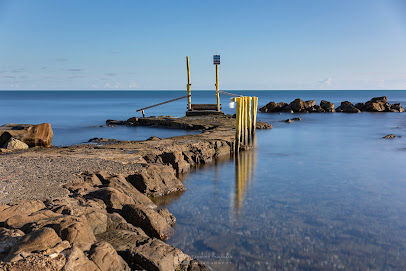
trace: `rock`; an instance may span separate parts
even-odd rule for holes
[[[343,101],[339,107],[337,107],[336,112],[351,113],[360,113],[361,111],[355,107],[354,108],[353,104],[347,101]]]
[[[125,271],[132,271],[127,264],[123,259],[123,258],[119,256],[114,248],[107,242],[102,241],[93,245],[91,249],[88,253],[88,258],[96,264],[98,268],[102,271],[114,271],[118,270]]]
[[[51,255],[44,253],[34,253],[36,254],[31,254],[24,257],[14,262],[0,262],[0,270],[15,271],[22,271],[20,270],[29,271],[58,271],[62,269],[65,264],[66,260],[65,256],[63,254]]]
[[[328,101],[322,100],[321,99],[320,106],[325,112],[335,112],[335,108],[334,110],[335,105],[332,103]]]
[[[129,251],[126,260],[129,265],[139,264],[142,267],[147,270],[167,271],[180,270],[186,270],[190,264],[191,258],[180,250],[169,245],[157,239],[150,239],[148,242],[130,250]]]
[[[20,241],[20,240],[25,234],[21,230],[15,229],[0,228],[0,255],[8,254],[11,248],[15,247]]]
[[[363,103],[358,103],[354,106],[361,111],[364,111],[365,107],[365,104]]]
[[[91,199],[95,198],[103,200],[103,201],[106,205],[107,209],[109,212],[113,212],[121,210],[124,205],[129,204],[135,204],[134,200],[130,197],[114,188],[110,187],[103,187],[101,188],[96,190],[89,193],[89,194],[85,195],[86,198]]]
[[[38,200],[33,200],[31,201],[22,201],[15,203],[11,205],[4,205],[0,206],[0,222],[3,222],[9,218],[16,215],[16,214],[23,215],[28,215],[45,208],[45,207],[44,203]]]
[[[299,118],[292,118],[293,121],[301,121],[303,119]]]
[[[371,103],[386,103],[387,101],[387,97],[385,96],[381,96],[383,97],[375,97],[370,100]]]
[[[49,200],[45,202],[48,209],[52,210],[53,212],[61,214],[78,216],[86,214],[94,211],[101,212],[107,212],[106,209],[107,208],[103,201],[100,199],[95,198],[91,199],[85,199],[78,195],[74,198],[64,198]]]
[[[393,104],[391,105],[391,109],[395,111],[392,112],[404,112],[404,110],[400,104],[398,102],[397,104]]]
[[[187,271],[210,271],[213,269],[211,269],[205,265],[205,264],[200,261],[196,259],[193,259],[190,263],[188,267]]]
[[[131,231],[138,231],[139,228],[136,227],[126,221],[120,214],[116,213],[111,213],[107,214],[107,226],[106,231],[124,230]]]
[[[311,108],[316,105],[315,100],[308,100],[310,101],[305,101],[304,103],[305,109]]]
[[[96,235],[107,231],[107,223],[108,219],[107,214],[101,212],[97,212],[95,211],[85,215],[86,218],[94,234]]]
[[[74,245],[71,249],[67,250],[66,255],[66,263],[62,270],[63,271],[101,271],[95,263],[87,258],[83,251],[79,248],[75,246]]]
[[[23,142],[19,140],[14,138],[10,138],[4,145],[3,148],[9,150],[21,150],[28,149],[29,147],[28,145]]]
[[[128,182],[124,176],[120,175],[116,175],[114,176],[110,175],[106,172],[96,172],[97,175],[103,183],[105,185],[112,188],[117,189],[117,190],[133,199],[133,201],[137,204],[143,205],[147,206],[151,208],[156,208],[156,205],[145,195],[135,188],[132,184]]]
[[[8,150],[4,148],[0,148],[0,153],[8,153],[13,151],[9,150]]]
[[[154,210],[146,208],[139,208],[134,205],[125,205],[123,208],[123,217],[130,223],[137,227],[139,227],[149,236],[158,238],[162,240],[166,240],[174,234],[174,229],[168,223],[166,219],[159,214]]]
[[[53,228],[62,240],[67,240],[72,244],[84,250],[88,250],[91,246],[96,240],[95,236],[85,216],[78,216],[64,215],[62,216],[54,217],[34,222],[28,228],[25,232],[30,232],[41,228],[48,227]]]
[[[166,165],[152,164],[147,164],[141,171],[127,177],[127,180],[136,188],[143,193],[152,196],[160,196],[168,194],[179,191],[185,191],[186,189],[180,180],[176,177],[174,169],[171,167]]]
[[[269,103],[259,109],[259,111],[264,113],[271,112],[276,112],[277,110],[277,104],[273,101]]]
[[[43,251],[51,248],[62,242],[61,238],[57,234],[52,228],[45,227],[34,231],[22,237],[21,238],[19,243],[11,249],[6,259],[8,261],[13,261],[21,253],[30,253],[36,251]]]
[[[41,210],[28,215],[20,215],[18,214],[13,216],[9,218],[5,221],[5,226],[9,228],[12,228],[16,229],[18,228],[22,228],[26,225],[34,222],[39,220],[46,219],[52,217],[54,217],[60,215],[55,213],[50,210]]]
[[[274,127],[270,124],[261,122],[257,122],[256,125],[256,129],[271,129]]]
[[[25,143],[30,147],[40,146],[47,147],[52,146],[53,132],[51,126],[51,124],[47,123],[37,125],[23,124],[7,124],[0,127],[0,146],[4,145],[8,140],[12,137],[21,141]]]
[[[159,209],[157,212],[163,217],[164,217],[168,224],[173,227],[176,223],[176,217],[171,213],[170,213],[168,209],[164,208],[163,209]]]
[[[164,152],[164,153],[160,155],[162,159],[163,163],[170,164],[175,169],[177,174],[184,173],[190,170],[190,165],[189,163],[185,161],[183,153],[179,151],[174,151],[172,152]]]
[[[140,228],[136,227],[137,231],[118,230],[106,232],[101,234],[97,235],[97,241],[105,241],[112,245],[114,249],[122,255],[125,252],[136,247],[137,246],[146,242],[149,238]]]
[[[365,111],[372,112],[383,112],[387,109],[386,108],[384,103],[377,103],[367,102],[363,110]]]
[[[295,112],[303,112],[306,107],[306,105],[304,101],[298,98],[299,99],[296,99],[289,104],[289,107]]]
[[[291,123],[295,122],[291,119],[285,119],[287,120],[283,120],[282,122]]]
[[[106,124],[107,126],[122,125],[126,125],[126,121],[120,120],[106,120]]]
[[[97,173],[91,173],[93,174],[89,174],[85,176],[84,177],[84,182],[87,183],[92,186],[101,186],[102,184],[102,183],[98,176],[97,177]]]
[[[161,138],[153,136],[151,137],[150,137],[145,141],[157,141],[161,140]]]
[[[291,107],[288,107],[290,106],[286,103],[282,102],[278,103],[277,102],[277,106],[276,110],[277,112],[284,111],[284,112],[291,111]]]
[[[387,139],[393,139],[397,137],[398,136],[396,136],[393,134],[389,134],[385,136],[382,138]]]

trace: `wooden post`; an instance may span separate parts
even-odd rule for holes
[[[247,118],[248,124],[247,122],[248,136],[248,141],[251,142],[252,130],[252,118],[251,114],[252,106],[252,97],[247,97]]]
[[[238,154],[240,146],[241,134],[241,118],[240,114],[241,110],[241,98],[234,98],[234,100],[236,103],[236,126],[235,145],[235,152]]]
[[[190,73],[189,62],[189,58],[187,55],[186,59],[187,65],[187,76],[188,80],[187,87],[187,95],[189,96],[188,99],[188,110],[189,110],[193,109],[191,107],[191,88]]]
[[[256,121],[258,106],[258,97],[253,97],[253,115],[252,132],[254,136],[256,129]]]
[[[220,111],[220,103],[219,88],[219,78],[218,69],[218,65],[214,65],[216,66],[216,82],[215,87],[216,85],[216,90],[217,106],[217,111]]]

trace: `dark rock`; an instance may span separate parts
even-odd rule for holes
[[[166,219],[154,210],[147,208],[139,208],[134,205],[125,205],[123,208],[123,217],[130,223],[137,227],[139,227],[149,236],[158,238],[162,240],[166,240],[174,234],[173,228],[167,223]]]
[[[354,106],[361,111],[364,111],[365,107],[365,104],[363,103],[358,103]]]
[[[328,101],[322,100],[320,103],[320,107],[326,112],[335,112],[335,105],[332,103]]]
[[[392,104],[391,106],[391,110],[392,108],[393,112],[404,112],[404,110],[400,104],[398,102],[397,104]]]
[[[306,105],[304,101],[298,98],[299,99],[296,99],[289,104],[289,107],[295,112],[303,112],[306,107]]]
[[[397,137],[398,136],[396,136],[393,134],[389,134],[385,136],[382,138],[387,139],[393,139]]]
[[[88,254],[88,258],[96,264],[98,268],[102,271],[112,271],[117,270],[128,271],[132,271],[122,257],[118,255],[116,251],[112,246],[112,245],[104,241],[102,241],[93,245]]]
[[[126,121],[120,120],[106,120],[106,124],[107,126],[120,125],[126,125]]]
[[[210,271],[213,269],[211,269],[205,265],[205,264],[200,261],[196,259],[193,259],[190,263],[188,267],[187,271]]]
[[[175,176],[175,170],[171,167],[166,165],[152,164],[147,164],[141,171],[134,174],[128,176],[127,179],[129,182],[141,192],[151,196],[160,196],[168,194],[173,192],[180,191],[185,191],[186,189],[180,180]]]
[[[310,101],[306,101],[304,102],[305,108],[306,109],[314,107],[316,105],[315,100],[308,100]]]
[[[0,127],[0,146],[2,146],[12,137],[21,141],[25,143],[30,147],[40,146],[47,147],[52,146],[53,132],[51,126],[51,124],[47,123],[37,125],[23,124],[7,124]]]
[[[19,243],[21,238],[25,235],[22,231],[18,229],[14,229],[0,228],[0,255],[4,255],[9,253],[9,251],[13,248]]]
[[[190,170],[190,165],[189,163],[185,161],[183,153],[179,151],[174,151],[172,152],[164,152],[164,153],[160,155],[162,159],[163,163],[170,164],[175,169],[177,174],[184,173]]]
[[[353,104],[347,101],[343,101],[339,107],[337,107],[336,112],[351,113],[360,113],[361,111],[355,107],[354,108]]]
[[[275,112],[279,111],[277,109],[277,104],[273,101],[269,103],[263,107],[260,108],[259,111],[264,113],[271,112]]]
[[[375,97],[370,100],[370,102],[375,103],[386,103],[387,101],[387,97],[385,96],[381,96],[383,97]]]

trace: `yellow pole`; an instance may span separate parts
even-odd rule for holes
[[[215,87],[216,85],[216,90],[217,106],[217,111],[220,111],[220,103],[219,88],[219,78],[218,69],[218,65],[216,65],[216,82]]]
[[[189,95],[188,100],[188,110],[191,110],[191,89],[190,74],[189,59],[188,55],[186,58],[187,66],[187,75],[188,79],[187,88],[187,95]]]
[[[258,97],[253,97],[253,126],[252,124],[253,128],[252,127],[253,134],[255,134],[256,128],[256,121],[258,106]]]
[[[247,97],[247,114],[248,126],[247,124],[248,132],[248,136],[249,142],[251,142],[252,130],[252,118],[251,114],[252,102],[252,97]]]
[[[234,101],[236,101],[236,126],[235,143],[235,152],[238,153],[240,145],[240,131],[241,133],[240,125],[241,120],[240,115],[241,105],[240,98],[235,98]]]
[[[246,116],[245,112],[246,108],[245,97],[242,97],[242,108],[241,112],[242,116],[242,142],[245,146],[246,142],[245,142],[246,140]]]

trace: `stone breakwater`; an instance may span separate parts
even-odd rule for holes
[[[107,125],[150,125],[177,128],[203,130],[200,134],[182,136],[164,139],[152,138],[146,141],[122,141],[93,139],[92,143],[73,146],[44,148],[36,147],[21,151],[0,154],[0,173],[2,194],[0,201],[6,204],[0,206],[0,270],[189,270],[211,270],[201,262],[164,242],[173,235],[176,218],[166,209],[158,209],[150,198],[186,190],[178,176],[203,163],[211,163],[213,159],[230,156],[234,140],[234,131],[235,119],[229,116],[224,117],[150,118],[132,118],[126,121],[108,121]],[[268,124],[258,123],[257,129],[273,127]]]
[[[400,104],[391,104],[387,102],[387,96],[381,97],[376,97],[364,103],[353,104],[347,101],[341,102],[340,106],[336,108],[334,104],[328,101],[322,100],[318,106],[314,100],[304,101],[298,98],[288,104],[283,102],[277,103],[271,102],[264,106],[260,108],[260,112],[267,113],[283,112],[294,113],[321,113],[332,112],[355,113],[361,113],[361,111],[370,112],[404,112],[404,110]]]

